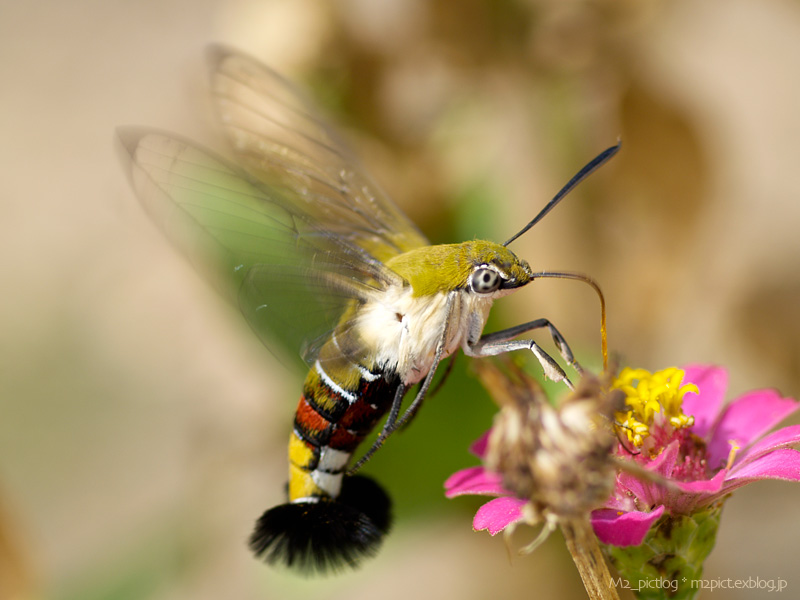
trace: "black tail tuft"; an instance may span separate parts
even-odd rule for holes
[[[257,522],[249,541],[250,547],[256,555],[271,564],[282,564],[307,573],[322,573],[341,570],[345,566],[356,568],[362,558],[372,556],[376,553],[391,524],[390,509],[391,501],[381,487],[372,480],[362,476],[344,478],[341,496],[334,500],[322,499],[317,502],[290,503],[277,506],[265,512]]]

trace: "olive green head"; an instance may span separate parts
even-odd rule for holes
[[[394,257],[387,262],[387,266],[407,280],[412,287],[414,296],[422,296],[456,290],[466,290],[477,294],[492,295],[502,295],[527,284],[532,280],[532,272],[527,262],[519,258],[507,248],[494,242],[477,240],[455,244],[450,244],[420,247]]]

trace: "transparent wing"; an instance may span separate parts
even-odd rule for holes
[[[242,166],[255,179],[280,188],[292,190],[295,194],[294,200],[325,229],[383,261],[395,255],[429,243],[425,237],[374,183],[335,132],[316,116],[316,111],[287,81],[264,65],[238,52],[215,46],[210,51],[212,93],[225,131]]]
[[[250,324],[262,339],[277,341],[295,351],[307,340],[321,337],[334,326],[348,302],[361,301],[393,284],[403,283],[401,278],[364,250],[321,226],[289,190],[267,186],[207,151],[177,137],[160,132],[125,129],[118,132],[125,161],[128,165],[133,186],[146,210],[175,246],[231,300],[237,303]]]

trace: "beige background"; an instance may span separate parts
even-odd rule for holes
[[[509,236],[583,163],[622,134],[623,153],[515,248],[537,267],[588,271],[601,282],[608,297],[610,346],[627,362],[649,368],[709,361],[731,367],[732,393],[773,385],[799,397],[800,205],[800,7],[796,2],[751,0],[616,2],[449,2],[342,0],[208,0],[25,2],[0,1],[0,404],[0,509],[3,518],[0,594],[26,588],[41,598],[390,598],[583,597],[558,535],[530,557],[508,561],[501,540],[470,532],[468,512],[400,523],[380,557],[352,576],[304,582],[256,563],[242,547],[254,517],[280,496],[286,434],[298,386],[168,246],[140,212],[112,150],[112,131],[120,124],[147,124],[214,144],[213,122],[204,95],[203,46],[223,41],[259,57],[286,74],[346,91],[341,120],[349,124],[356,147],[391,194],[428,232],[454,226],[462,235]],[[800,487],[769,482],[741,491],[729,503],[707,578],[786,578],[790,597],[800,590],[797,568]],[[519,321],[533,310],[560,323],[582,353],[596,356],[596,310],[592,296],[563,283],[537,283],[537,291],[506,301],[507,319]],[[461,222],[461,200],[474,188],[487,190],[497,205]],[[760,598],[751,592],[716,592],[724,598]]]

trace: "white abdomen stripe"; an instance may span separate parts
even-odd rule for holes
[[[315,369],[325,383],[327,385],[337,393],[347,400],[351,405],[357,400],[357,396],[351,392],[346,391],[330,378],[321,366],[321,365],[318,359],[314,365]]]

